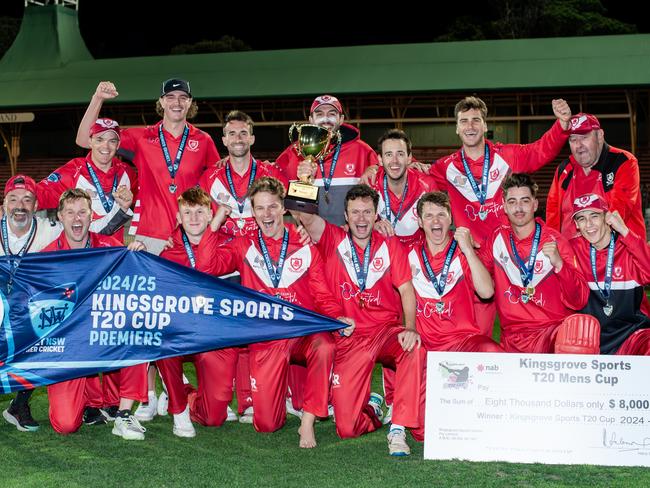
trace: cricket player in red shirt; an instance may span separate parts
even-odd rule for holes
[[[586,305],[589,293],[585,279],[577,266],[576,258],[567,240],[558,232],[550,228],[540,219],[535,219],[538,202],[536,196],[537,186],[527,174],[512,174],[503,184],[503,206],[510,223],[499,225],[488,241],[481,246],[480,255],[495,281],[495,298],[501,325],[501,344],[507,352],[551,353],[556,350],[556,336],[561,325],[566,318]]]
[[[80,426],[83,418],[84,423],[102,423],[92,420],[103,416],[98,412],[103,402],[98,376],[94,375],[61,382],[48,386],[49,413],[51,425],[58,433],[67,434],[75,432]],[[63,231],[54,241],[42,250],[42,252],[117,246],[123,245],[113,237],[89,232],[92,218],[92,199],[83,189],[74,188],[65,191],[61,196],[57,215],[63,226]],[[143,440],[145,430],[130,412],[134,401],[144,401],[146,397],[146,363],[121,369],[119,382],[120,388],[119,406],[112,433],[128,440]],[[144,250],[143,244],[135,242],[128,247],[132,250]]]
[[[298,154],[293,144],[286,148],[275,161],[291,181],[301,177],[314,177],[314,184],[323,188],[319,193],[319,215],[328,221],[340,225],[344,223],[342,203],[346,193],[353,185],[357,184],[367,166],[377,164],[377,154],[370,146],[361,140],[359,130],[351,125],[344,123],[345,118],[341,103],[336,97],[329,95],[322,95],[314,99],[310,108],[309,123],[325,128],[335,133],[340,132],[341,140],[332,140],[332,150],[325,158],[311,163]]]
[[[168,393],[168,410],[173,416],[174,422],[173,433],[180,437],[193,437],[197,434],[191,420],[207,426],[221,426],[226,419],[228,406],[232,396],[232,386],[237,355],[237,348],[226,348],[197,354],[167,358],[156,362]],[[173,246],[161,252],[161,257],[200,271],[206,270],[197,265],[197,261],[209,261],[211,254],[225,236],[207,231],[213,216],[210,197],[204,190],[194,187],[183,192],[178,199],[178,219],[179,225],[172,234]],[[197,389],[183,382],[183,362],[193,361],[196,369]]]
[[[283,184],[275,178],[264,177],[254,181],[249,193],[254,216],[259,227],[257,233],[235,239],[212,251],[210,270],[211,274],[222,275],[236,270],[240,272],[242,285],[262,293],[275,296],[293,304],[324,314],[348,324],[342,333],[349,334],[354,330],[354,321],[345,316],[344,309],[333,296],[323,277],[326,271],[316,246],[302,244],[300,235],[293,225],[283,223],[284,210],[283,200],[285,192]],[[282,427],[286,419],[285,402],[290,361],[307,367],[304,404],[300,430],[300,448],[312,448],[316,446],[314,427],[315,417],[327,417],[330,377],[334,355],[334,340],[331,333],[324,332],[303,337],[250,344],[249,349],[254,412],[253,423],[256,430],[262,432],[272,432]],[[222,223],[230,209],[221,205],[216,220]]]
[[[577,257],[580,269],[587,278],[590,291],[588,303],[582,311],[597,318],[601,328],[600,347],[600,354],[641,355],[650,355],[650,318],[642,311],[641,306],[645,301],[645,293],[644,286],[650,285],[650,247],[642,236],[637,235],[627,225],[617,210],[611,211],[608,202],[598,194],[586,194],[574,199],[573,218],[580,235],[570,240]]]
[[[120,144],[120,127],[116,121],[106,118],[99,118],[91,127],[88,140],[91,150],[86,157],[74,159],[54,171],[37,185],[38,200],[42,208],[56,208],[62,193],[69,188],[79,188],[84,190],[91,196],[93,213],[90,231],[115,237],[123,243],[123,227],[133,216],[132,206],[134,194],[137,190],[137,179],[135,170],[115,157]]]
[[[354,437],[373,431],[381,426],[380,405],[383,400],[375,394],[370,395],[371,375],[376,362],[396,370],[393,421],[388,435],[389,453],[396,456],[410,455],[410,448],[406,442],[405,427],[419,428],[421,421],[419,407],[424,385],[423,371],[425,356],[415,324],[416,302],[405,248],[397,239],[385,237],[373,230],[376,219],[379,194],[367,185],[356,185],[349,190],[345,199],[345,218],[349,227],[349,233],[318,216],[300,213],[296,215],[320,249],[326,264],[325,280],[336,293],[336,297],[343,307],[346,315],[354,320],[356,327],[352,334],[336,337],[336,354],[333,373],[332,394],[338,436],[343,438]]]

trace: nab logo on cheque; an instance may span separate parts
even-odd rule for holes
[[[443,362],[439,364],[439,369],[443,382],[443,388],[452,389],[467,389],[471,382],[470,370],[468,366],[461,364]]]
[[[74,309],[77,298],[77,288],[76,283],[68,283],[39,292],[32,296],[29,301],[29,307],[31,323],[35,334],[40,338],[49,334],[61,325],[70,315]]]

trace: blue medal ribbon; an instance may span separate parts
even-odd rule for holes
[[[464,149],[461,150],[461,157],[466,176],[474,193],[482,207],[484,205],[487,198],[488,188],[488,177],[490,162],[490,153],[488,145],[486,141],[485,146],[484,159],[483,163],[481,183],[481,187],[480,190],[466,160],[465,156]]]
[[[184,246],[187,255],[190,262],[191,267],[194,269],[196,268],[196,261],[193,250],[192,249],[191,244],[184,230],[182,229],[181,228],[181,233]]]
[[[607,304],[611,295],[611,290],[612,276],[616,236],[614,231],[612,231],[609,245],[608,246],[608,251],[604,281],[604,289],[600,289],[598,283],[599,281],[597,276],[596,263],[596,250],[593,245],[590,245],[590,257],[592,272],[597,290]]]
[[[183,131],[182,138],[174,161],[172,162],[163,131],[162,124],[160,124],[158,129],[160,145],[165,159],[168,171],[172,180],[174,180],[176,173],[180,167],[181,159],[185,149],[185,147],[189,133],[189,127],[186,125]]]
[[[267,247],[263,238],[261,229],[258,229],[258,243],[260,248],[271,280],[274,288],[278,288],[281,278],[281,276],[287,253],[288,247],[289,233],[285,227],[280,253],[277,264],[277,267],[274,267]]]
[[[1,221],[2,243],[6,255],[13,255],[11,250],[9,241],[8,232],[7,215],[4,215]],[[25,243],[21,249],[14,255],[18,257],[22,258],[29,248],[31,244],[35,234],[37,225],[36,218],[32,216],[32,222],[30,232]]]
[[[98,177],[96,173],[88,161],[85,161],[86,166],[89,174],[94,185],[101,203],[107,214],[111,211],[115,202],[113,197],[113,193],[117,190],[118,184],[118,178],[117,171],[115,171],[112,187],[111,193],[108,195],[105,193],[99,181]]]
[[[333,156],[328,178],[325,176],[324,159],[323,157],[318,160],[318,164],[322,175],[324,188],[326,193],[328,193],[330,188],[333,176],[339,157],[342,143],[339,141],[337,145]]]
[[[442,298],[445,288],[449,269],[454,253],[457,247],[457,241],[453,240],[447,252],[441,272],[437,280],[426,254],[426,244],[423,245],[421,249],[421,254],[428,277],[439,295]]]
[[[535,233],[534,235],[530,254],[526,263],[519,255],[516,248],[513,236],[514,235],[510,234],[510,246],[520,272],[523,285],[525,288],[532,281],[534,274],[534,269],[535,261],[538,250],[541,234],[541,225],[536,222]]]
[[[408,177],[406,180],[400,203],[398,210],[393,219],[391,219],[392,215],[388,190],[388,178],[386,174],[384,174],[383,185],[383,193],[385,205],[385,209],[386,219],[390,222],[392,227],[395,228],[401,216],[403,206],[408,190]]]
[[[365,290],[370,260],[371,238],[368,242],[364,250],[363,267],[360,264],[354,243],[349,234],[348,235],[349,242],[350,244],[352,260],[359,288],[362,293]]]
[[[247,189],[242,198],[238,197],[233,181],[232,174],[229,161],[226,165],[226,176],[229,187],[230,192],[236,201],[239,209],[239,213],[242,214],[245,206],[246,196],[252,184],[255,179],[257,168],[257,164],[255,159],[251,157],[252,162],[251,165],[249,180],[247,185]]]

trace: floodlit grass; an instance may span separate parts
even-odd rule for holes
[[[198,425],[196,439],[180,439],[172,435],[172,417],[158,418],[148,424],[145,442],[125,441],[111,434],[109,426],[82,427],[78,433],[68,436],[56,435],[47,422],[47,398],[43,388],[32,399],[33,415],[43,425],[38,433],[22,433],[0,419],[0,488],[55,487],[194,487],[222,486],[233,487],[277,486],[288,487],[394,487],[407,486],[430,487],[533,486],[650,487],[650,470],[642,468],[615,468],[588,466],[555,466],[535,464],[481,463],[423,460],[423,446],[410,440],[413,452],[408,459],[392,459],[387,455],[386,428],[358,439],[342,440],[337,437],[330,421],[317,424],[318,447],[312,451],[297,448],[299,419],[290,416],[283,430],[273,434],[256,434],[251,425],[228,423],[223,428],[205,428]],[[380,373],[376,369],[373,389],[380,391]],[[0,397],[3,410],[11,397],[6,395]],[[193,371],[191,367],[186,370],[191,380]]]

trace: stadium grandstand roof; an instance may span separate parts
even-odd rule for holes
[[[59,5],[26,7],[21,29],[13,45],[0,61],[0,109],[86,104],[99,81],[112,80],[121,92],[117,102],[126,103],[149,101],[158,97],[160,82],[171,77],[180,77],[190,80],[193,93],[197,98],[218,100],[299,96],[329,92],[338,94],[412,93],[556,88],[650,86],[650,34],[608,36],[387,45],[183,55],[106,59],[93,59],[81,38],[76,11]]]

